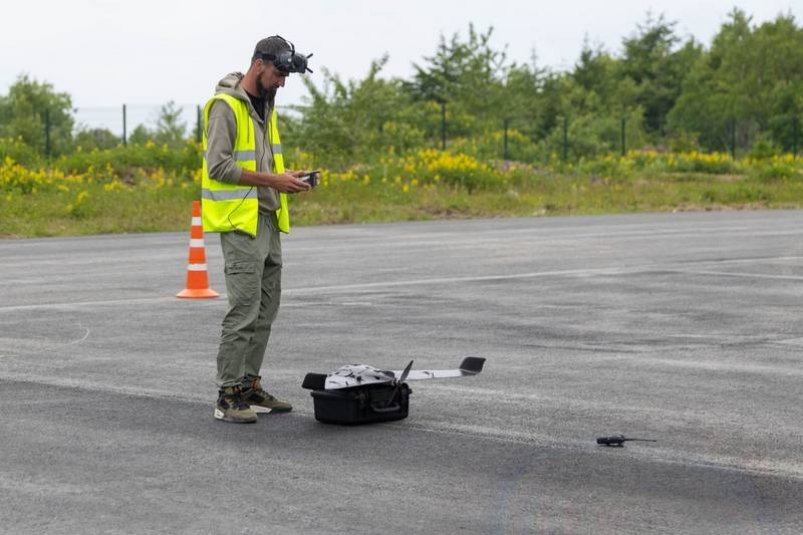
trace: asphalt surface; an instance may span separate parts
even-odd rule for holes
[[[300,228],[284,240],[284,296],[263,372],[270,390],[294,403],[292,414],[263,416],[255,425],[226,424],[213,420],[215,355],[225,300],[178,300],[173,295],[183,288],[189,237],[184,233],[0,241],[0,533],[791,533],[803,533],[803,211],[775,211],[458,221]],[[409,419],[357,428],[326,425],[314,420],[312,398],[299,386],[306,371],[326,372],[350,362],[400,370],[412,358],[416,368],[452,368],[467,354],[487,358],[486,369],[478,377],[414,383]],[[225,295],[218,237],[206,235],[211,287]],[[596,445],[595,437],[617,433],[658,440],[611,448]]]

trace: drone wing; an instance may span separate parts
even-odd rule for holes
[[[327,375],[324,382],[324,388],[327,390],[340,389],[371,384],[388,383],[394,381],[395,377],[392,372],[381,370],[369,365],[346,365]]]
[[[458,369],[440,370],[410,370],[404,380],[420,380],[429,379],[450,378],[475,375],[481,372],[484,365],[485,359],[477,357],[466,357],[461,363]],[[403,375],[403,371],[394,371],[390,372],[396,377]]]
[[[411,370],[412,360],[404,370],[395,371],[383,370],[367,365],[346,365],[329,374],[309,373],[305,376],[302,388],[317,390],[334,390],[374,384],[391,383],[401,383],[407,380],[415,380],[447,378],[476,375],[482,371],[486,359],[475,357],[466,357],[458,369],[444,370]]]

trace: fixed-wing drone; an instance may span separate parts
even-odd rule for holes
[[[308,373],[305,378],[302,387],[310,390],[314,401],[316,420],[329,423],[353,424],[402,419],[408,416],[409,395],[413,392],[405,381],[459,377],[476,375],[482,371],[486,359],[477,357],[465,357],[457,369],[433,370],[412,370],[413,360],[402,370],[384,370],[363,364],[346,365],[328,374]]]
[[[458,369],[436,370],[411,370],[414,361],[411,361],[404,370],[382,370],[369,365],[359,364],[346,365],[326,375],[310,373],[305,377],[304,388],[334,390],[374,384],[391,383],[397,382],[401,383],[407,380],[418,380],[442,378],[450,378],[475,375],[482,371],[486,359],[474,357],[465,357],[461,363]]]

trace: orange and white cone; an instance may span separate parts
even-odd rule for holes
[[[199,200],[193,202],[188,264],[186,280],[186,288],[176,295],[180,298],[210,298],[219,297],[218,293],[210,289],[209,284],[205,253],[205,246],[203,236],[203,229],[201,219],[201,209]]]

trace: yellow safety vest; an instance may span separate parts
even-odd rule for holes
[[[221,100],[229,105],[234,112],[237,128],[237,135],[233,149],[233,155],[236,165],[246,170],[256,171],[256,142],[254,132],[254,122],[249,112],[247,103],[231,95],[220,93],[211,98],[205,105],[204,114],[202,182],[202,218],[204,232],[226,232],[238,229],[256,237],[258,222],[258,199],[257,188],[247,185],[225,183],[209,177],[206,153],[207,149],[207,132],[210,110],[216,100]],[[272,144],[274,173],[279,174],[285,172],[279,134],[276,123],[277,119],[275,108],[271,115],[267,130],[267,138]],[[279,230],[287,234],[290,229],[289,215],[286,194],[279,192],[280,207],[276,211]]]

